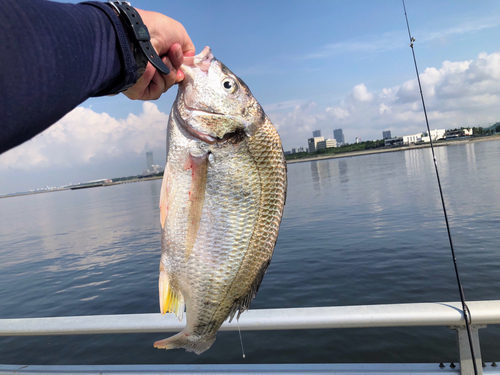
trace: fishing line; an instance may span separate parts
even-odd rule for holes
[[[404,0],[402,0],[404,9],[410,44],[413,56],[417,79],[419,87],[422,104],[431,147],[432,155],[440,194],[447,231],[456,277],[462,306],[462,309],[466,326],[469,344],[473,363],[474,373],[476,375],[478,374],[471,330],[470,326],[471,322],[470,312],[468,307],[466,304],[462,285],[460,280],[458,268],[452,240],[445,202],[439,175],[437,163],[435,155],[433,142],[431,133],[423,95],[416,58],[413,45],[414,45],[415,39],[411,35],[409,23]]]
[[[239,334],[240,341],[242,352],[242,357],[244,358],[247,356],[245,356],[243,344],[242,339],[239,323],[239,319],[237,319],[237,323]]]

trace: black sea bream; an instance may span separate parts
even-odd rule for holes
[[[224,321],[247,310],[258,289],[271,259],[277,238],[286,196],[286,165],[279,135],[248,87],[223,64],[214,57],[207,46],[202,53],[194,57],[186,58],[182,69],[185,75],[170,115],[167,133],[167,159],[160,199],[162,234],[162,248],[159,284],[161,313],[174,312],[181,321],[185,309],[187,320],[186,327],[178,334],[155,343],[155,347],[164,349],[181,348],[200,354],[209,348],[215,340],[217,331]]]

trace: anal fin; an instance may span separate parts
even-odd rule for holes
[[[232,306],[228,316],[228,321],[231,323],[237,312],[237,320],[244,311],[248,310],[252,301],[255,297],[258,291],[263,279],[272,258],[269,258],[266,262],[262,263],[260,269],[255,276],[251,284],[247,290],[247,293],[241,296]]]

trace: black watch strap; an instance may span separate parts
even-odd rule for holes
[[[108,3],[115,9],[126,28],[133,44],[138,45],[142,52],[149,62],[164,75],[168,75],[170,71],[156,52],[150,41],[150,35],[147,28],[139,14],[131,5],[128,1],[108,1]]]

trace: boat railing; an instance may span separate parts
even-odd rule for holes
[[[456,368],[444,367],[432,364],[365,364],[235,365],[171,365],[97,366],[64,366],[0,365],[0,374],[9,373],[72,373],[85,374],[106,372],[111,374],[134,373],[241,373],[253,372],[266,373],[312,373],[405,374],[418,372],[427,374],[450,373],[473,374],[473,366],[461,304],[457,302],[437,302],[433,303],[421,303],[298,308],[250,310],[241,315],[239,322],[224,322],[219,331],[235,331],[239,328],[243,331],[355,328],[427,326],[446,326],[456,330],[460,361]],[[186,322],[179,322],[173,314],[126,314],[120,315],[81,316],[34,318],[0,319],[0,336],[20,336],[142,333],[179,332],[184,326]],[[500,374],[495,363],[484,364],[481,357],[478,329],[490,324],[500,324],[500,300],[468,302],[477,367],[480,374]]]

